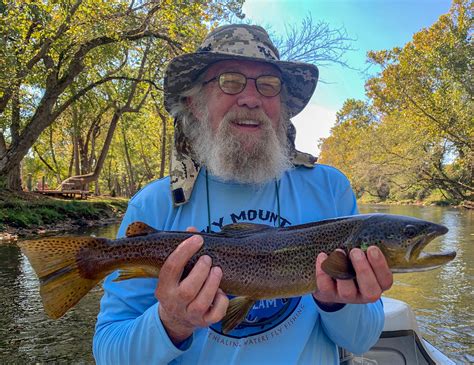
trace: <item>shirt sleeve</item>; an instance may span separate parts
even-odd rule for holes
[[[368,304],[348,304],[338,311],[331,312],[327,312],[318,307],[322,325],[328,337],[339,346],[342,347],[355,354],[361,354],[367,352],[378,340],[383,329],[384,323],[384,314],[382,301],[378,300],[377,302]]]
[[[157,283],[157,279],[134,279],[117,282],[112,281],[117,277],[117,271],[106,278],[103,285],[104,293],[102,298],[93,341],[93,353],[97,364],[167,364],[179,356],[191,346],[192,338],[182,343],[178,349],[172,342],[162,324],[158,314],[158,308],[159,304],[154,296],[155,287]],[[140,219],[139,209],[130,204],[120,227],[118,237],[123,236],[126,228],[130,222]]]
[[[338,216],[345,216],[358,214],[357,200],[349,181],[344,175],[343,179],[339,182],[336,197],[336,207]]]

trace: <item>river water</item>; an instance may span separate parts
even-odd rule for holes
[[[360,208],[361,213],[377,212],[410,215],[446,225],[450,229],[447,234],[431,243],[429,247],[432,251],[449,250],[457,250],[457,256],[455,260],[439,269],[428,272],[396,275],[393,288],[384,295],[406,301],[415,312],[421,331],[425,338],[459,364],[474,363],[474,347],[473,343],[474,327],[473,317],[474,301],[473,293],[474,271],[472,264],[474,260],[474,215],[472,211],[435,207],[393,206],[367,205]],[[100,288],[95,289],[61,319],[54,321],[47,318],[42,309],[41,301],[38,291],[38,281],[27,260],[15,245],[1,245],[0,253],[0,364],[72,363],[77,364],[89,364],[94,362],[91,352],[91,344],[101,292]],[[118,226],[115,225],[79,232],[84,235],[89,234],[111,238],[115,236]]]

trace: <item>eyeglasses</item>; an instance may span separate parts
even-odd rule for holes
[[[281,91],[282,85],[282,81],[279,77],[271,75],[262,75],[256,78],[246,77],[244,74],[236,72],[225,72],[202,83],[206,85],[211,82],[217,80],[220,88],[225,94],[233,95],[238,94],[243,91],[246,86],[248,80],[254,80],[258,92],[262,95],[268,97],[273,97],[278,95]]]

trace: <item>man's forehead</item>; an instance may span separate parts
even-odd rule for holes
[[[274,75],[278,76],[281,75],[279,68],[269,63],[262,62],[258,62],[242,60],[223,60],[215,63],[208,67],[205,73],[205,76],[215,76],[221,73],[230,71],[247,73],[251,72],[255,72],[259,74]]]

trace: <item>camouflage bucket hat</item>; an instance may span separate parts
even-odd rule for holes
[[[218,27],[209,34],[195,53],[183,54],[173,59],[169,64],[166,70],[164,80],[164,104],[168,111],[178,102],[180,94],[191,87],[198,77],[207,67],[216,62],[231,59],[237,59],[269,63],[276,66],[281,72],[283,83],[286,88],[289,97],[284,101],[287,106],[290,118],[302,111],[309,101],[315,89],[318,78],[318,68],[312,64],[284,61],[279,61],[279,53],[271,41],[267,32],[260,26],[237,24]]]

